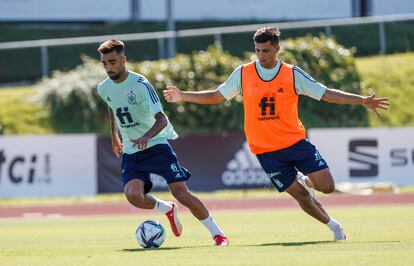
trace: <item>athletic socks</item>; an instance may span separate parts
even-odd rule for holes
[[[200,221],[210,232],[213,237],[217,235],[225,236],[223,231],[219,228],[214,219],[209,215],[206,219]]]
[[[329,227],[333,234],[333,239],[334,241],[338,241],[347,240],[347,237],[341,225],[335,220],[331,218],[330,218],[329,222],[326,225]]]
[[[341,229],[341,225],[336,220],[332,218],[330,218],[329,222],[326,224],[331,231],[336,231]]]
[[[157,210],[163,213],[166,213],[172,209],[172,205],[168,202],[158,199],[156,199],[156,204],[155,202],[154,210]]]
[[[199,221],[208,229],[212,236],[214,236],[218,235],[225,236],[223,231],[219,228],[214,219],[209,215],[206,219]],[[172,209],[172,205],[168,202],[158,199],[156,199],[156,203],[153,210],[157,210],[163,213],[166,213]]]

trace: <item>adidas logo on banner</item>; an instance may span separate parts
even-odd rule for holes
[[[270,179],[268,177],[261,167],[260,163],[254,154],[252,154],[248,146],[247,142],[245,142],[240,150],[236,152],[234,158],[227,163],[227,169],[223,172],[221,177],[222,181],[225,186],[262,186],[271,185]]]

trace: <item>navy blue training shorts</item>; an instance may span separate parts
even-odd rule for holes
[[[272,152],[269,152],[256,155],[262,167],[270,179],[272,183],[279,192],[283,192],[296,180],[297,170],[306,175],[329,167],[326,162],[321,156],[315,146],[310,143],[306,138],[287,148]]]
[[[150,173],[156,174],[164,178],[167,182],[167,184],[188,180],[191,174],[187,169],[179,165],[175,152],[169,144],[157,144],[147,149],[131,154],[123,154],[122,158],[121,171],[122,169],[121,175],[124,187],[131,179],[139,179],[144,181],[145,185],[144,189],[146,194],[152,189],[152,183],[150,177]]]

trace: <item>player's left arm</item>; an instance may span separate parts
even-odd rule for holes
[[[152,138],[159,134],[168,124],[168,119],[164,113],[157,94],[150,82],[146,80],[142,80],[136,84],[142,88],[137,91],[145,92],[142,99],[143,104],[146,105],[147,110],[150,114],[154,116],[155,121],[152,127],[145,133],[140,137],[136,139],[130,139],[134,143],[133,146],[137,145],[140,150],[147,148],[148,144]]]
[[[334,89],[327,88],[325,92],[322,97],[322,100],[327,102],[339,104],[364,105],[363,106],[374,111],[378,115],[380,115],[377,109],[383,109],[387,110],[390,104],[388,98],[381,98],[375,97],[375,94],[370,95],[368,96],[364,96],[356,94],[346,92]]]
[[[155,117],[155,122],[154,124],[144,135],[137,139],[133,140],[130,140],[134,143],[133,146],[137,145],[137,146],[140,150],[145,149],[148,145],[149,141],[155,136],[159,134],[167,125],[168,121],[164,113],[160,112],[159,112],[155,114],[154,119]]]

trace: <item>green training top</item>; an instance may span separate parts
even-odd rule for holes
[[[98,94],[104,100],[114,113],[115,119],[121,135],[124,147],[123,153],[131,154],[140,150],[135,146],[131,140],[136,139],[142,136],[154,125],[155,121],[154,115],[160,112],[164,113],[158,97],[150,82],[143,76],[128,70],[128,76],[122,83],[116,83],[109,78],[101,82],[97,87]],[[150,140],[147,147],[148,148],[157,144],[168,143],[167,139],[174,139],[179,138],[172,125],[167,118],[169,124],[162,131]]]

